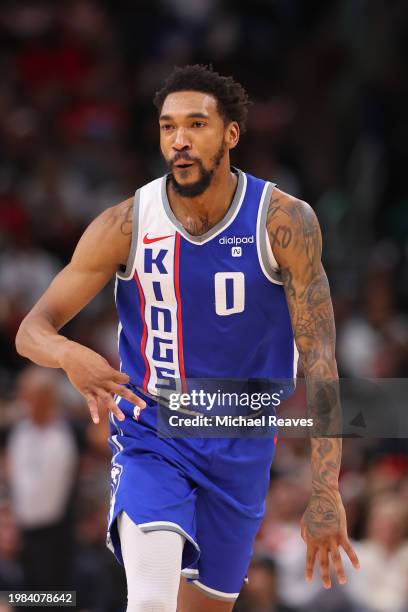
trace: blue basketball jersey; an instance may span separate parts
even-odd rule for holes
[[[236,193],[228,211],[221,221],[203,235],[195,236],[189,234],[172,212],[166,192],[167,175],[148,183],[136,192],[134,202],[133,232],[130,255],[125,271],[117,274],[115,292],[117,312],[119,317],[118,344],[122,370],[129,374],[132,384],[153,397],[177,389],[187,379],[293,379],[296,375],[298,355],[296,349],[284,291],[266,232],[266,216],[274,184],[234,169],[238,178]]]
[[[276,440],[276,427],[269,428],[264,437],[257,426],[250,429],[235,427],[233,433],[222,428],[213,437],[211,428],[196,428],[185,436],[167,430],[165,423],[168,410],[165,400],[171,393],[201,388],[201,381],[215,380],[215,384],[230,390],[229,381],[289,380],[285,395],[293,390],[297,356],[285,294],[266,232],[267,211],[274,185],[234,169],[238,178],[236,193],[224,218],[202,236],[191,236],[173,214],[167,196],[165,176],[142,187],[135,194],[131,250],[125,271],[116,275],[116,303],[119,319],[118,341],[121,366],[147,403],[147,409],[136,416],[134,405],[118,396],[116,401],[125,415],[125,421],[118,421],[111,413],[112,490],[108,543],[119,561],[123,562],[116,519],[123,510],[142,531],[164,529],[179,532],[185,539],[182,563],[183,575],[207,594],[226,601],[235,601],[242,586],[252,552],[253,542],[263,516]]]

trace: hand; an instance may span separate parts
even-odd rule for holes
[[[83,395],[86,400],[94,423],[99,423],[99,407],[106,406],[122,422],[126,417],[113,399],[114,394],[119,395],[141,409],[146,408],[146,403],[139,397],[123,385],[129,383],[129,376],[111,367],[106,359],[94,351],[75,342],[68,342],[60,361],[60,365],[65,371],[72,385]]]
[[[348,539],[345,510],[339,492],[330,488],[312,492],[310,501],[301,520],[301,535],[307,546],[305,578],[308,582],[312,580],[316,555],[318,555],[321,576],[324,588],[331,589],[331,582],[329,570],[329,554],[335,570],[339,584],[344,584],[346,580],[344,568],[338,546],[342,546],[350,559],[355,569],[360,569],[359,560]]]

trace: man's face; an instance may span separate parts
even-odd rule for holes
[[[204,192],[210,184],[219,166],[226,161],[226,152],[235,145],[238,139],[239,131],[237,124],[233,123],[226,126],[218,111],[216,99],[212,95],[193,91],[182,91],[169,94],[164,101],[160,116],[160,142],[162,154],[168,165],[174,190],[184,197],[194,197]]]

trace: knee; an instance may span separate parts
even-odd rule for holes
[[[150,593],[142,594],[139,593],[139,597],[135,598],[128,596],[128,601],[127,612],[176,612],[176,602],[171,602],[163,596],[159,594]]]

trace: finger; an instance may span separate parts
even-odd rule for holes
[[[339,584],[346,584],[346,578],[343,564],[337,544],[334,541],[330,549],[330,554],[335,570],[338,580]]]
[[[95,424],[99,424],[99,418],[98,405],[96,397],[92,394],[89,393],[85,395],[85,396],[91,416],[92,419]]]
[[[328,589],[331,587],[331,583],[329,571],[329,563],[328,548],[319,547],[319,558],[320,572],[324,588]]]
[[[129,375],[123,372],[118,371],[113,368],[111,368],[112,378],[116,383],[121,384],[125,384],[129,383],[130,379]]]
[[[110,386],[111,391],[116,394],[125,399],[136,406],[140,407],[142,409],[146,407],[146,402],[130,390],[123,386],[113,383]]]
[[[101,390],[98,395],[104,403],[107,408],[121,421],[125,420],[125,415],[113,399],[110,393],[105,391]]]
[[[110,409],[114,415],[119,419],[117,420],[124,421],[125,419],[125,415],[114,401],[112,400],[111,404],[110,405]]]
[[[304,542],[306,543],[306,535],[305,530],[305,526],[302,522],[301,527],[301,536]]]
[[[309,545],[307,546],[306,557],[305,579],[309,582],[312,580],[313,576],[315,562],[317,549],[316,548]]]
[[[358,558],[348,539],[346,538],[345,538],[340,542],[342,546],[347,554],[352,564],[355,569],[360,569],[360,563]]]

